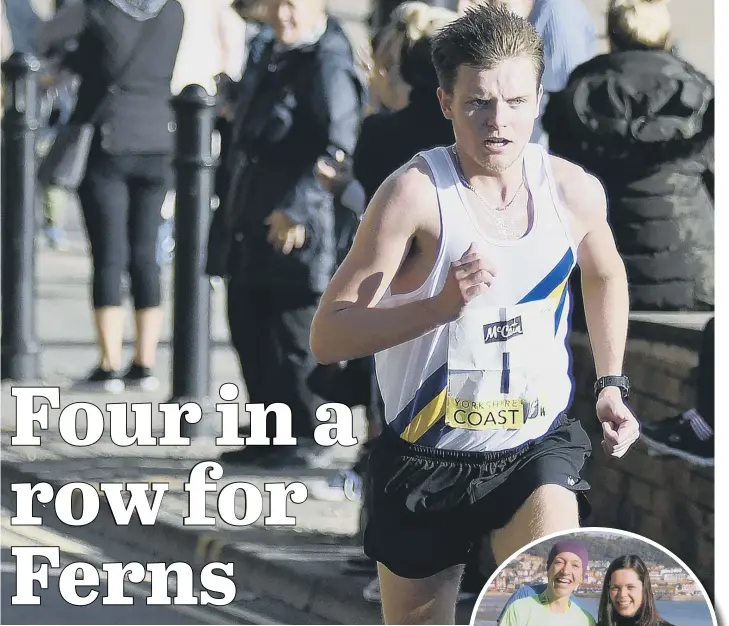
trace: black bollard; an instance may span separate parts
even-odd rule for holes
[[[211,365],[211,284],[205,272],[205,255],[211,216],[211,202],[214,192],[215,159],[212,153],[212,139],[216,116],[216,98],[197,85],[189,85],[172,102],[176,117],[176,152],[174,161],[176,181],[174,283],[173,324],[172,402],[195,402],[205,407],[210,405]],[[210,431],[207,419],[191,425],[183,419],[181,432],[186,436],[198,435]]]
[[[36,310],[35,239],[37,227],[36,202],[36,134],[39,127],[39,104],[38,73],[41,67],[39,60],[30,55],[15,52],[2,66],[6,106],[2,122],[2,204],[1,213],[2,249],[1,288],[2,332],[0,368],[3,380],[26,382],[39,379],[39,349],[36,336]]]

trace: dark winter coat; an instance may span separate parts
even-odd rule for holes
[[[714,89],[710,80],[691,65],[670,52],[637,50],[612,53],[598,56],[575,69],[565,90],[552,96],[543,119],[552,152],[582,166],[600,179],[606,188],[610,223],[627,269],[633,310],[673,311],[711,310],[714,302],[714,231],[713,186]]]
[[[377,189],[390,175],[407,162],[417,153],[434,147],[451,145],[454,141],[452,123],[443,116],[435,91],[416,90],[412,92],[408,106],[399,111],[378,113],[368,116],[363,123],[361,135],[354,157],[354,176],[362,184],[369,202]]]
[[[316,161],[323,156],[335,157],[339,150],[350,157],[356,145],[362,115],[363,89],[356,73],[351,46],[341,27],[330,17],[325,33],[313,44],[278,53],[271,28],[264,28],[253,43],[245,73],[236,91],[235,115],[229,149],[225,155],[218,181],[221,192],[221,206],[215,213],[209,236],[207,270],[210,275],[235,276],[237,281],[269,288],[297,288],[321,294],[331,278],[336,264],[333,196],[321,183],[316,173]],[[266,219],[275,210],[283,211],[291,221],[306,228],[305,246],[286,255],[268,243]]]

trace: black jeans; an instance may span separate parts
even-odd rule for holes
[[[714,429],[715,413],[715,337],[714,328],[715,318],[711,318],[704,328],[699,355],[699,361],[697,377],[697,403],[696,408],[698,412],[710,426]]]
[[[78,191],[93,261],[93,308],[122,305],[122,277],[128,272],[135,310],[159,306],[161,297],[160,270],[156,258],[156,242],[161,219],[161,208],[168,190],[173,182],[169,156],[155,154],[133,155],[108,155],[96,145],[91,152],[85,177]]]
[[[285,403],[292,411],[292,435],[298,439],[313,440],[314,428],[320,423],[315,418],[316,409],[325,401],[310,390],[307,380],[317,363],[309,348],[310,328],[318,303],[319,295],[310,292],[272,288],[255,287],[239,282],[234,276],[228,284],[228,319],[232,343],[237,353],[248,395],[248,403],[262,404]],[[267,437],[275,437],[275,415],[269,414]]]

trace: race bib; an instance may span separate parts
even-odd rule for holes
[[[545,415],[548,402],[550,355],[554,345],[555,309],[549,302],[541,301],[507,307],[474,307],[449,326],[449,359],[448,386],[445,421],[452,428],[475,430],[508,430],[521,429],[531,420]]]
[[[446,424],[453,428],[463,428],[475,430],[489,430],[518,429],[523,427],[526,422],[525,417],[524,404],[521,400],[515,399],[480,401],[462,400],[449,396],[446,401]]]

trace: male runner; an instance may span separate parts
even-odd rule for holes
[[[540,146],[528,143],[542,94],[543,44],[533,27],[506,8],[485,6],[469,11],[439,31],[432,46],[442,111],[454,123],[455,146],[421,152],[384,182],[365,213],[352,248],[322,298],[312,326],[311,347],[319,362],[330,363],[374,354],[388,425],[372,452],[368,473],[371,507],[364,540],[365,553],[377,561],[386,623],[454,623],[459,578],[475,539],[490,532],[495,559],[500,563],[530,542],[549,534],[578,527],[587,484],[579,474],[592,446],[577,420],[566,415],[573,393],[568,336],[570,298],[566,284],[576,261],[581,267],[586,312],[598,381],[596,411],[604,433],[603,448],[614,457],[622,457],[639,435],[638,423],[623,401],[629,385],[622,373],[628,318],[627,278],[606,218],[606,197],[599,182],[574,164],[548,156]]]
[[[550,551],[547,561],[547,586],[542,592],[518,599],[505,608],[497,622],[499,626],[595,626],[595,619],[587,612],[572,601],[571,597],[583,580],[588,564],[588,552],[580,542],[572,540],[563,540],[555,543]]]
[[[596,55],[598,51],[598,40],[593,19],[582,0],[459,0],[459,11],[482,4],[501,4],[528,20],[543,39],[544,47],[545,70],[541,81],[544,92],[541,102],[540,111],[530,141],[548,145],[548,137],[542,128],[541,119],[551,94],[561,91],[567,86],[569,78],[574,69]]]

